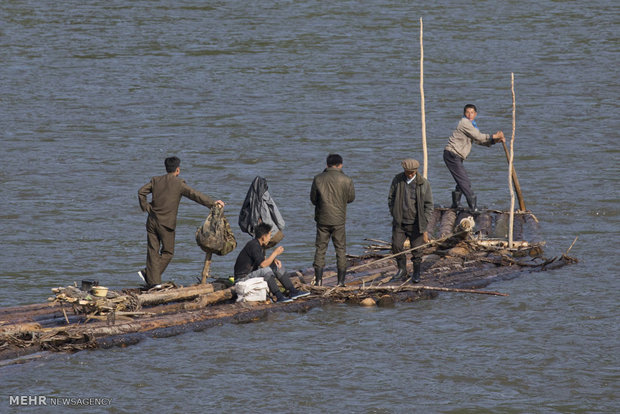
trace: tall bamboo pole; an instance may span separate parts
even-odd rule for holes
[[[514,150],[514,146],[516,123],[516,104],[514,84],[514,73],[511,73],[511,80],[512,102],[512,133],[510,145],[509,170],[508,172],[509,186],[511,198],[510,210],[509,231],[509,248],[513,248],[513,235],[514,217],[515,197],[515,193],[513,188],[512,175],[513,170]]]
[[[423,62],[424,58],[423,45],[423,22],[421,17],[420,19],[420,83],[421,105],[421,113],[422,135],[423,157],[423,162],[424,166],[423,171],[423,176],[427,179],[428,169],[428,159],[426,139],[425,105],[424,91],[423,78]]]
[[[209,276],[211,260],[212,260],[212,253],[208,251],[205,255],[205,260],[202,272],[201,284],[205,284],[207,279]]]
[[[526,211],[526,208],[520,185],[515,168],[513,165],[512,173],[512,177],[515,191],[516,191],[517,200],[519,204],[520,211]],[[510,158],[509,151],[507,147],[505,142],[502,143],[505,153],[508,164],[510,162]]]

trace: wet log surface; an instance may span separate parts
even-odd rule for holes
[[[371,253],[349,259],[348,268],[354,270],[347,274],[345,288],[336,287],[336,271],[332,268],[325,268],[322,286],[313,286],[314,272],[312,268],[290,273],[291,278],[300,289],[310,291],[311,295],[288,303],[258,302],[235,303],[235,290],[222,281],[186,287],[165,286],[162,290],[142,292],[138,289],[130,289],[119,292],[111,291],[106,298],[97,298],[72,287],[54,289],[57,298],[52,302],[0,309],[0,365],[25,361],[24,356],[45,351],[75,351],[100,347],[123,346],[139,342],[143,337],[167,337],[190,331],[202,330],[225,323],[247,323],[262,320],[274,312],[303,312],[328,303],[345,303],[369,306],[390,306],[397,302],[434,298],[441,292],[455,292],[461,294],[504,295],[500,292],[480,291],[493,282],[514,278],[525,273],[554,269],[577,261],[565,255],[549,259],[543,257],[542,244],[523,243],[511,250],[504,248],[505,241],[486,238],[487,234],[499,226],[501,232],[506,214],[498,211],[484,211],[475,218],[480,222],[471,233],[438,240],[422,248],[423,256],[421,283],[413,284],[408,280],[391,280],[397,270],[394,258],[384,259],[391,252]],[[442,236],[450,228],[455,232],[465,212],[437,208],[431,233],[433,237]],[[534,215],[519,218],[521,223],[533,224]],[[412,265],[408,254],[408,271],[412,273]]]

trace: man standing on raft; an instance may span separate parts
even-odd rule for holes
[[[355,193],[353,180],[342,172],[343,164],[343,158],[338,154],[329,154],[326,160],[326,167],[323,172],[315,176],[311,186],[310,199],[315,208],[316,233],[315,246],[315,255],[313,265],[315,273],[315,285],[322,286],[323,269],[325,265],[325,256],[329,241],[331,238],[335,249],[337,260],[337,284],[340,288],[345,286],[346,268],[346,232],[345,228],[347,205],[355,200]]]
[[[215,201],[210,197],[188,186],[185,181],[179,177],[180,171],[180,159],[176,157],[167,157],[164,163],[167,174],[154,177],[147,183],[139,189],[138,194],[139,203],[142,211],[149,213],[146,224],[147,234],[147,250],[146,267],[138,272],[139,276],[145,281],[147,289],[158,286],[161,282],[161,276],[174,255],[175,234],[177,215],[181,197],[185,197],[209,208],[216,204],[223,208],[225,203],[220,200]],[[146,200],[149,193],[153,197],[150,203]]]
[[[489,146],[499,142],[505,142],[505,138],[503,132],[499,131],[494,134],[485,134],[480,132],[475,121],[477,114],[477,109],[475,105],[471,104],[467,104],[464,108],[464,113],[462,118],[453,132],[449,139],[448,145],[445,147],[443,155],[444,161],[456,183],[456,187],[452,194],[452,203],[451,208],[458,208],[462,194],[465,195],[470,211],[476,211],[477,207],[477,198],[472,189],[470,180],[466,171],[463,165],[463,161],[467,158],[471,150],[473,142],[480,145]]]
[[[388,206],[393,219],[392,228],[392,253],[396,254],[404,251],[404,243],[409,237],[411,248],[417,247],[429,242],[427,226],[434,209],[431,188],[428,180],[418,173],[419,163],[416,159],[404,159],[401,164],[403,171],[395,176],[391,184],[388,196]],[[420,283],[422,253],[419,249],[412,252],[413,272],[411,279],[412,283]],[[403,254],[396,257],[398,271],[392,280],[405,280],[409,277],[407,273],[406,256]]]

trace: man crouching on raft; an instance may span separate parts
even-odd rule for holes
[[[284,272],[284,268],[281,262],[277,258],[284,250],[284,246],[277,246],[267,259],[265,255],[265,250],[271,239],[271,230],[272,226],[266,223],[260,223],[254,228],[255,238],[249,241],[238,255],[234,268],[235,282],[258,277],[262,278],[266,281],[271,293],[276,296],[277,302],[286,302],[309,295],[310,293],[297,290],[294,286],[290,279]],[[281,282],[284,287],[290,293],[290,298],[283,295],[276,282],[276,278]]]

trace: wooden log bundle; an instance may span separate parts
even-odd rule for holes
[[[369,306],[387,306],[396,302],[433,298],[440,292],[467,293],[503,295],[499,292],[487,292],[479,290],[492,282],[516,277],[524,272],[542,271],[563,266],[577,261],[565,255],[551,259],[542,258],[542,243],[516,242],[511,250],[507,248],[505,239],[491,239],[482,237],[505,213],[496,211],[485,211],[473,216],[476,221],[475,231],[463,231],[455,235],[457,211],[439,208],[433,213],[440,233],[450,231],[447,235],[419,248],[423,251],[422,284],[414,285],[408,280],[392,280],[396,268],[393,255],[374,253],[349,259],[349,272],[346,277],[346,288],[336,288],[336,268],[325,268],[322,287],[309,285],[314,278],[313,268],[289,274],[294,283],[302,289],[311,291],[312,295],[290,303],[234,303],[235,295],[233,288],[224,288],[217,282],[145,292],[141,292],[137,289],[109,292],[107,298],[94,298],[74,287],[58,290],[54,302],[0,309],[0,364],[41,351],[75,351],[97,347],[132,344],[148,336],[164,337],[194,330],[199,330],[223,323],[244,323],[260,320],[272,312],[300,312],[331,302],[363,303]],[[531,225],[536,217],[526,214],[518,214],[522,222]],[[374,239],[382,245],[388,243]]]

